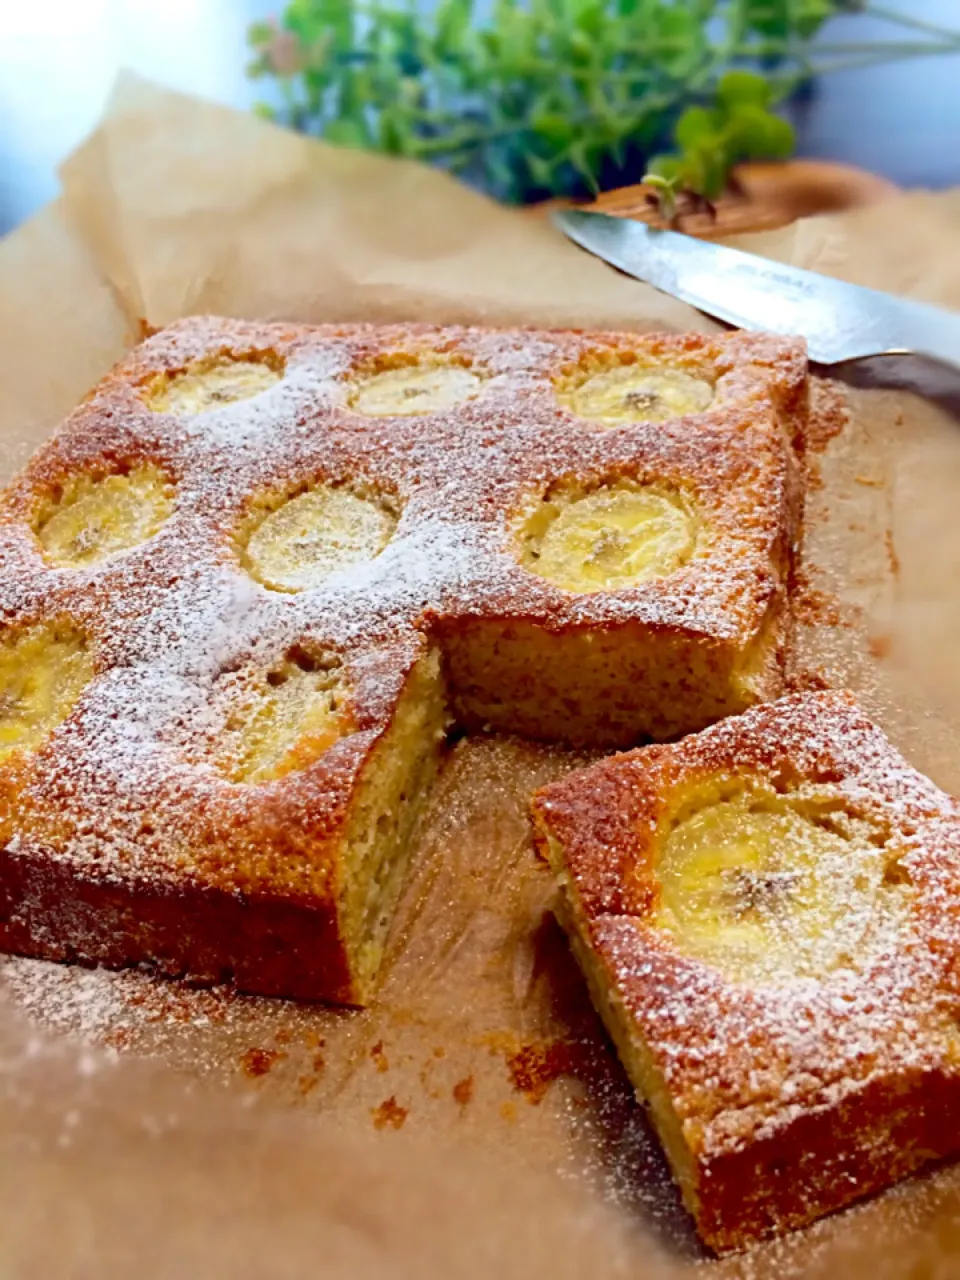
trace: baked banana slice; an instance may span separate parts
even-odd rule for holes
[[[655,868],[660,897],[652,922],[673,936],[685,952],[709,963],[737,981],[771,981],[794,977],[820,977],[835,969],[849,966],[899,920],[898,902],[907,908],[903,887],[889,880],[890,855],[877,831],[863,820],[811,800],[805,802],[744,790],[726,799],[709,802],[680,821],[663,840]]]
[[[353,409],[368,416],[414,416],[443,411],[475,397],[482,380],[468,368],[454,364],[437,363],[409,365],[376,373],[358,384],[349,402]]]
[[[0,761],[19,750],[29,750],[39,746],[68,715],[94,674],[92,655],[83,637],[70,627],[41,624],[22,631],[11,633],[0,639]]]
[[[581,592],[624,589],[671,573],[694,555],[697,533],[696,521],[678,497],[652,488],[624,486],[597,490],[575,500],[557,504],[540,540],[528,542],[527,564],[536,574],[567,590]]]
[[[304,768],[314,761],[347,731],[349,719],[344,688],[336,675],[326,670],[306,671],[290,661],[271,674],[242,725],[239,757],[233,776],[235,781],[257,784],[272,781]]]
[[[174,488],[154,466],[142,465],[125,474],[113,474],[99,478],[85,474],[74,475],[64,483],[59,501],[43,506],[35,522],[37,537],[49,560],[62,567],[83,567],[98,563],[120,552],[145,542],[157,532],[173,510]]]
[[[190,367],[173,377],[162,376],[156,379],[145,395],[146,404],[154,411],[185,415],[192,415],[256,396],[280,380],[283,372],[268,361],[252,360],[238,360],[227,357],[222,357]]]
[[[249,537],[246,547],[246,557],[251,573],[264,585],[276,590],[295,592],[318,586],[335,571],[350,565],[375,558],[388,543],[396,526],[396,516],[384,505],[361,497],[345,489],[318,487],[293,498],[266,516]]]
[[[657,422],[706,410],[713,400],[714,390],[709,382],[694,377],[679,369],[655,369],[626,364],[591,376],[572,392],[569,398],[570,408],[580,417],[613,425],[644,421]]]

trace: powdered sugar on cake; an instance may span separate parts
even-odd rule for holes
[[[608,827],[605,844],[594,843],[590,815],[605,802],[598,797],[632,793],[638,787],[681,786],[683,777],[774,780],[786,796],[825,796],[841,811],[867,815],[884,831],[884,853],[910,890],[908,910],[879,921],[871,946],[851,952],[848,962],[817,975],[736,981],[685,952],[682,945],[638,915],[589,906],[584,927],[665,1081],[678,1115],[697,1127],[699,1160],[714,1158],[783,1132],[798,1118],[858,1096],[872,1083],[955,1075],[960,1068],[959,1002],[951,963],[960,943],[955,905],[960,877],[960,806],[899,756],[881,731],[867,721],[846,694],[796,695],[721,723],[678,744],[612,758],[541,793],[544,815],[562,837],[573,879],[584,902],[622,848],[625,868],[648,854],[625,845],[627,827]],[[849,912],[884,912],[883,902],[849,901]],[[887,1142],[887,1130],[863,1128],[862,1145]],[[828,864],[818,870],[829,881]]]
[[[265,669],[304,637],[358,664],[371,646],[395,654],[395,660],[366,665],[363,686],[353,691],[373,721],[386,724],[426,615],[515,613],[552,625],[597,625],[630,619],[743,636],[759,626],[776,583],[770,576],[770,542],[777,537],[784,476],[753,456],[770,448],[776,397],[803,377],[802,350],[772,339],[635,339],[646,356],[708,371],[717,388],[717,405],[690,426],[642,423],[612,431],[578,420],[558,406],[553,380],[589,354],[618,348],[603,335],[355,327],[308,329],[196,320],[179,323],[146,343],[78,410],[11,488],[1,529],[0,605],[8,622],[66,614],[89,632],[101,670],[71,718],[55,732],[32,784],[36,809],[75,813],[54,841],[60,858],[148,874],[150,869],[181,872],[192,864],[188,834],[176,817],[177,797],[214,776],[188,744],[214,741],[223,715],[211,693],[224,672],[251,663]],[[576,598],[520,569],[510,524],[520,499],[565,471],[601,475],[637,460],[657,472],[702,474],[721,532],[706,574],[632,590]],[[318,587],[294,595],[260,586],[245,569],[234,538],[252,497],[274,490],[287,495],[314,483],[365,487],[392,496],[401,511],[395,535],[377,557],[336,571]],[[32,487],[113,457],[129,465],[146,459],[168,472],[176,485],[175,512],[152,539],[91,568],[57,571],[44,563],[28,527]],[[442,413],[373,419],[350,409],[355,378],[394,361],[397,351],[403,358],[460,362],[481,375],[479,394]],[[142,389],[206,360],[266,358],[283,361],[283,377],[258,395],[194,414],[152,412]],[[163,833],[138,834],[160,795],[171,805]],[[715,448],[721,436],[742,440],[731,452]]]

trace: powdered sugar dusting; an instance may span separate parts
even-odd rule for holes
[[[60,965],[18,957],[6,957],[0,963],[0,977],[11,999],[39,1025],[49,1030],[68,1034],[93,1043],[101,1042],[107,1033],[114,1030],[127,1006],[121,991],[121,981],[131,985],[131,980],[95,969],[71,969]],[[133,974],[132,984],[143,983],[144,977]]]
[[[344,328],[303,329],[197,320],[183,322],[149,340],[82,406],[11,487],[0,524],[0,608],[8,622],[54,612],[71,616],[92,637],[101,673],[31,766],[29,820],[20,840],[40,839],[61,858],[104,870],[175,873],[211,866],[191,831],[191,812],[214,801],[215,780],[202,756],[227,714],[214,695],[222,674],[251,664],[262,671],[303,639],[341,653],[355,680],[353,695],[367,724],[387,724],[427,616],[444,620],[475,613],[538,618],[548,625],[599,625],[626,618],[676,625],[746,644],[762,622],[772,593],[782,589],[771,551],[783,537],[785,468],[772,409],[803,383],[804,367],[793,345],[758,339],[644,338],[467,330]],[[638,465],[700,487],[716,530],[711,555],[695,572],[625,591],[577,597],[521,569],[510,523],[522,498],[572,469],[589,477]],[[382,492],[400,512],[396,532],[378,556],[346,566],[298,595],[268,589],[248,576],[234,538],[254,496],[297,492],[314,483]],[[129,465],[149,461],[176,484],[175,510],[153,538],[97,565],[65,573],[44,563],[27,525],[33,487],[113,456]],[[723,388],[722,407],[687,421],[610,430],[574,418],[558,406],[553,379],[595,350],[619,351],[646,350],[647,357],[707,368]],[[465,363],[480,379],[478,395],[443,413],[400,418],[369,417],[349,409],[351,377],[396,351],[433,351]],[[284,366],[283,377],[259,395],[184,416],[150,410],[141,390],[163,376],[232,352],[244,360],[264,352]],[[362,656],[373,646],[395,656],[371,665]]]
[[[326,775],[310,815],[334,813],[374,735],[388,722],[407,675],[436,619],[519,615],[557,628],[602,626],[628,620],[681,628],[736,647],[755,639],[773,599],[782,594],[797,514],[793,456],[786,439],[800,422],[806,367],[800,344],[744,336],[671,338],[426,329],[298,328],[200,320],[182,323],[146,343],[83,405],[8,491],[0,520],[0,611],[7,625],[53,613],[69,615],[90,635],[99,668],[94,684],[18,781],[21,813],[7,848],[11,863],[49,867],[70,887],[53,900],[39,879],[24,894],[10,923],[17,944],[59,958],[123,960],[82,895],[89,883],[130,893],[130,939],[137,938],[137,900],[203,884],[242,902],[252,883],[319,900],[315,861],[259,834],[264,811],[288,835],[286,787],[261,808],[220,776],[205,751],[228,721],[222,690],[238,670],[266,672],[290,646],[307,642],[340,655],[351,680],[361,728],[329,752],[344,761],[340,775]],[[577,597],[536,579],[517,564],[514,521],[522,507],[572,475],[596,486],[625,475],[691,491],[710,521],[714,539],[695,571],[625,591]],[[400,519],[382,553],[333,573],[321,585],[294,595],[266,589],[248,576],[234,539],[254,496],[302,492],[315,484],[387,494]],[[63,573],[45,564],[29,531],[31,493],[73,469],[150,462],[175,486],[175,508],[155,537],[96,566]],[[718,392],[711,410],[682,420],[613,428],[580,420],[559,405],[553,380],[599,352],[605,358],[662,360],[705,375]],[[45,1024],[96,1040],[122,1033],[134,1006],[147,1021],[180,1022],[144,974],[73,971],[11,959],[2,973],[12,996]],[[397,350],[432,350],[465,362],[480,380],[478,394],[445,413],[392,418],[367,417],[350,409],[351,377]],[[186,416],[150,411],[141,394],[147,382],[213,355],[255,356],[259,350],[282,362],[285,376],[260,395]],[[189,1007],[189,1026],[230,1013],[216,990]]]
[[[771,1143],[770,1156],[757,1155],[756,1184],[740,1210],[746,1222],[708,1225],[708,1235],[719,1248],[744,1242],[777,1224],[794,1225],[875,1189],[960,1144],[947,1108],[960,1084],[960,996],[952,970],[960,935],[955,905],[960,884],[960,807],[904,761],[844,694],[797,695],[724,722],[674,746],[653,747],[606,761],[543,792],[540,810],[561,841],[585,915],[584,928],[662,1077],[678,1117],[687,1127],[698,1174],[723,1186],[723,1162]],[[828,803],[843,821],[870,821],[902,911],[872,922],[869,945],[857,942],[843,963],[819,974],[730,977],[688,952],[682,938],[655,927],[642,884],[656,884],[649,823],[667,825],[671,795],[718,777],[767,786],[800,804]],[[829,891],[841,888],[828,863],[817,869]],[[927,1113],[924,1098],[944,1097],[940,1121]],[[848,909],[854,917],[866,885],[856,882]],[[784,1177],[765,1174],[763,1159],[782,1162]],[[790,1154],[797,1124],[806,1125],[801,1151]],[[811,916],[810,932],[830,928],[829,916]],[[884,916],[887,901],[878,893],[869,909]],[[611,898],[609,878],[625,888]]]

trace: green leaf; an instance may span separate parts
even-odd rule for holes
[[[676,211],[677,183],[666,179],[656,172],[647,171],[643,176],[642,181],[653,189],[658,198],[660,211],[666,219],[671,219]]]
[[[366,97],[361,72],[350,70],[343,74],[340,84],[339,109],[341,116],[348,119],[362,113]]]
[[[687,108],[680,117],[677,123],[674,136],[678,144],[684,151],[697,149],[714,138],[717,133],[719,122],[714,112],[701,107],[696,106]]]
[[[530,120],[530,127],[534,134],[558,148],[565,148],[573,141],[577,131],[570,119],[556,112],[543,111],[533,114]]]
[[[290,0],[282,16],[282,26],[288,31],[300,37],[305,45],[309,45],[315,40],[321,38],[331,31],[337,34],[350,34],[343,31],[344,9],[349,9],[349,0]]]
[[[546,189],[550,189],[552,182],[554,170],[554,164],[549,160],[535,154],[528,154],[526,160],[532,182],[535,187]]]
[[[763,152],[768,134],[769,113],[762,107],[750,104],[744,104],[733,111],[729,116],[725,134],[730,150],[738,156],[760,156]]]
[[[781,117],[771,115],[769,119],[765,151],[766,157],[773,159],[787,159],[794,153],[796,146],[796,135],[793,126]]]
[[[593,56],[594,45],[587,33],[579,29],[575,29],[569,33],[568,41],[570,50],[577,56],[578,61],[591,61]]]
[[[691,75],[703,60],[708,44],[705,28],[688,6],[672,6],[668,9],[659,4],[649,15],[656,25],[656,39],[654,43],[655,64],[658,71],[666,74],[675,80],[682,80]]]
[[[679,157],[674,155],[665,154],[654,156],[648,163],[648,175],[643,179],[647,181],[654,177],[658,178],[663,182],[674,184],[681,180],[683,172],[683,163]]]
[[[759,75],[746,71],[734,70],[726,72],[720,79],[717,89],[717,98],[721,106],[728,109],[743,104],[749,103],[764,107],[769,106],[774,92],[769,82]]]
[[[470,28],[473,7],[472,0],[442,0],[437,8],[435,16],[437,28],[434,44],[437,54],[443,58],[455,59],[461,51]]]
[[[791,155],[795,145],[794,131],[788,122],[762,108],[748,104],[738,108],[731,116],[727,132],[728,142],[733,158],[760,158],[781,159]]]
[[[381,113],[379,123],[379,139],[381,149],[389,154],[406,154],[408,149],[409,127],[401,110],[395,105],[388,105]]]
[[[324,127],[323,136],[326,141],[340,146],[355,148],[365,148],[368,144],[368,136],[362,125],[357,121],[349,119],[338,119],[331,122]]]
[[[578,0],[576,7],[575,20],[577,28],[591,43],[591,53],[595,50],[597,41],[601,36],[609,22],[608,7],[607,0]]]
[[[790,33],[790,0],[741,0],[744,20],[747,29],[768,37],[785,40]]]
[[[678,185],[699,192],[704,191],[708,178],[708,170],[713,167],[710,160],[710,153],[706,151],[687,153],[680,157]]]
[[[315,103],[318,109],[326,96],[327,90],[333,79],[333,75],[329,67],[322,66],[317,68],[311,67],[303,69],[302,80],[311,103]]]
[[[250,23],[247,32],[247,38],[250,45],[255,49],[270,44],[277,34],[277,29],[273,23],[262,21]]]
[[[585,141],[581,140],[573,143],[567,151],[567,157],[577,173],[595,193],[599,190],[596,180],[596,168]]]
[[[688,173],[687,185],[711,200],[718,198],[722,193],[726,184],[730,158],[725,151],[719,150],[701,153],[697,158],[697,167],[695,172]]]
[[[800,0],[794,16],[794,27],[798,35],[806,39],[815,35],[822,25],[837,12],[838,6],[829,0]]]

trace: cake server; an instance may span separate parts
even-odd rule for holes
[[[741,328],[805,337],[811,359],[827,365],[876,356],[917,354],[960,371],[960,314],[859,286],[672,231],[652,228],[639,222],[584,210],[555,211],[553,220],[571,240],[622,271],[684,301],[714,317]]]

